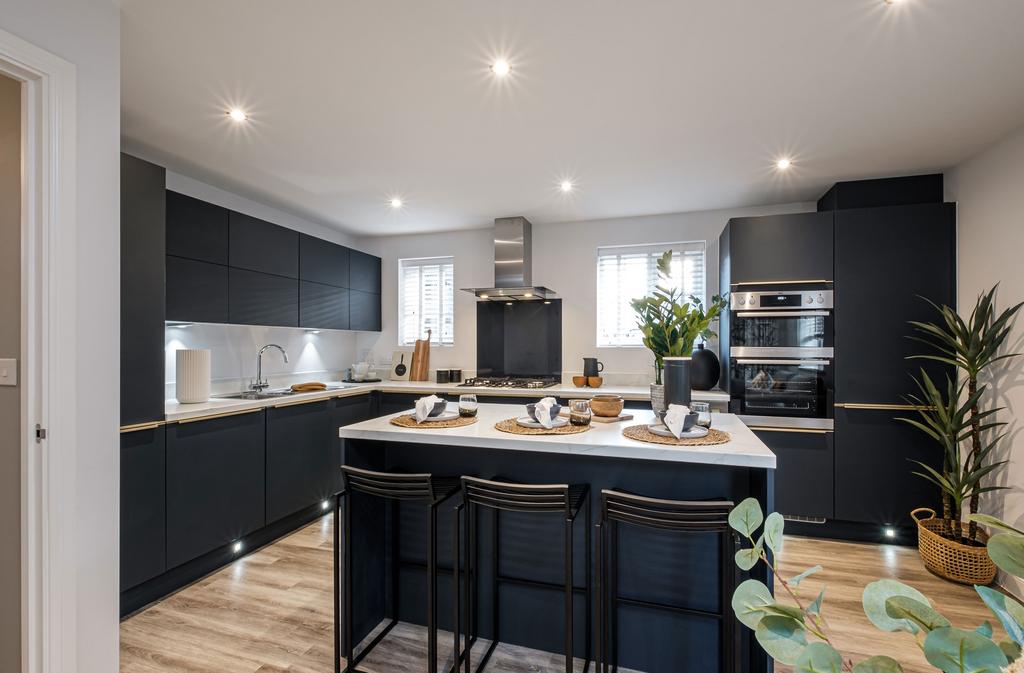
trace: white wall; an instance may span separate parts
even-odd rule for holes
[[[613,382],[644,384],[653,380],[653,360],[645,348],[597,348],[595,308],[597,304],[596,251],[599,246],[707,240],[707,267],[709,296],[718,292],[718,237],[730,217],[814,210],[814,204],[801,203],[773,206],[533,225],[533,282],[553,289],[563,301],[563,372],[567,375],[581,371],[584,356],[597,356],[605,365],[605,377]],[[393,237],[361,239],[368,250],[382,257],[382,289],[383,333],[359,335],[358,350],[371,349],[378,361],[390,361],[391,352],[397,348],[397,299],[398,259],[410,257],[454,256],[456,288],[493,286],[493,232],[489,229]],[[475,297],[456,289],[454,347],[432,347],[431,367],[460,367],[467,373],[475,368]]]
[[[0,27],[77,65],[77,311],[76,315],[77,405],[75,521],[67,529],[77,535],[73,545],[77,570],[75,628],[77,670],[81,673],[110,673],[118,669],[118,506],[119,344],[119,202],[120,92],[119,11],[110,0],[1,0]]]
[[[1021,263],[1021,253],[1024,249],[1024,128],[946,174],[947,199],[958,202],[959,270],[959,286],[958,301],[961,311],[968,311],[974,304],[978,294],[999,283],[997,310],[1024,300],[1024,267]],[[1021,527],[1024,522],[1024,428],[1016,419],[1024,410],[1024,359],[1016,359],[1004,368],[1004,373],[991,382],[991,393],[985,402],[1007,407],[999,419],[1008,422],[1009,438],[1003,442],[1003,456],[1011,461],[1008,468],[1001,472],[998,481],[1012,489],[993,494],[986,499],[983,509]],[[1024,352],[1024,318],[1018,318],[1010,343],[1015,351]],[[1024,595],[1024,582],[1005,577],[1006,582],[1014,584],[1017,595]]]

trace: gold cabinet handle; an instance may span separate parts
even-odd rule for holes
[[[302,405],[328,401],[333,398],[323,397],[322,398],[310,399],[295,401],[285,402],[273,405],[272,408],[282,408]]]
[[[773,427],[775,426],[747,426],[752,431],[779,432],[787,432],[813,434],[829,434],[834,432],[834,430],[823,429],[805,428]]]
[[[155,429],[161,426],[165,425],[166,421],[155,421],[153,422],[147,422],[122,426],[119,429],[120,433],[127,433],[131,432]]]
[[[210,415],[206,415],[197,417],[178,420],[177,423],[184,424],[227,417],[243,415],[263,411],[263,407],[259,407],[257,408],[230,412],[226,412]]]
[[[857,410],[881,410],[904,411],[912,411],[928,409],[932,407],[918,405],[904,404],[859,403],[835,403],[833,407]]]

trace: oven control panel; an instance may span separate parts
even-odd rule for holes
[[[801,291],[752,292],[734,291],[730,297],[730,306],[732,310],[804,310],[833,309],[833,290],[808,290]]]

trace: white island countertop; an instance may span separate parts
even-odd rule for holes
[[[479,405],[476,423],[468,426],[449,428],[405,428],[389,423],[395,414],[344,426],[339,429],[339,438],[348,439],[411,443],[590,456],[624,459],[648,460],[770,469],[775,469],[776,456],[735,414],[713,413],[713,427],[728,432],[732,440],[725,444],[705,446],[676,446],[652,444],[628,439],[621,433],[624,427],[640,423],[653,423],[654,415],[650,410],[633,410],[634,420],[614,423],[593,423],[587,432],[567,435],[519,435],[502,432],[494,427],[497,422],[525,413],[524,407],[517,405],[486,403]],[[449,403],[449,409],[457,409],[457,404]]]

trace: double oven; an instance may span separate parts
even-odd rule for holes
[[[817,288],[781,289],[768,286],[734,288],[730,295],[728,372],[732,411],[739,414],[809,418],[831,418],[833,405],[833,292],[829,284]]]

